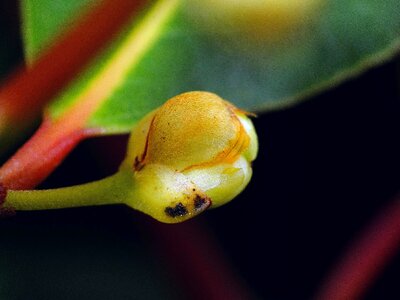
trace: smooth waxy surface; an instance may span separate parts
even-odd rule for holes
[[[148,214],[157,215],[156,219],[165,218],[171,222],[172,218],[184,219],[201,211],[198,209],[210,206],[217,207],[230,201],[244,189],[250,180],[252,173],[250,164],[255,159],[258,149],[257,137],[252,123],[246,114],[215,94],[207,92],[196,91],[181,94],[170,99],[162,106],[149,114],[135,126],[132,131],[124,166],[133,170],[135,181],[147,183],[137,185],[146,189],[140,189],[140,196],[131,199],[147,199],[141,207],[152,207]]]
[[[161,163],[171,167],[177,170],[181,170],[205,164],[214,164],[221,161],[228,160],[235,160],[240,153],[240,147],[235,148],[238,143],[244,143],[246,148],[248,141],[248,137],[244,131],[238,117],[235,115],[233,107],[214,94],[205,92],[190,92],[175,97],[166,102],[156,113],[150,127],[147,150],[143,163]],[[234,153],[230,152],[238,151]]]

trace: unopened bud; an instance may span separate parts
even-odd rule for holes
[[[217,207],[231,200],[243,190],[248,183],[252,174],[251,163],[256,157],[258,148],[257,137],[252,123],[245,113],[214,94],[206,92],[189,92],[176,96],[169,100],[162,106],[148,115],[133,129],[128,147],[128,154],[123,166],[131,168],[134,172],[134,180],[138,191],[132,195],[132,201],[131,206],[144,212],[163,222],[173,223],[182,221],[200,213],[210,206]]]

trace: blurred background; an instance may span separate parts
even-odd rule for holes
[[[15,217],[0,219],[0,299],[282,299],[310,299],[322,281],[360,230],[400,191],[400,118],[400,66],[398,57],[306,102],[280,112],[261,114],[254,121],[260,140],[260,153],[254,164],[254,176],[248,188],[230,204],[205,213],[197,219],[178,225],[160,224],[126,207],[115,206],[18,213]],[[101,178],[115,171],[124,154],[126,136],[91,139],[82,143],[41,187],[70,185]],[[23,60],[19,30],[18,8],[16,1],[1,1],[0,6],[0,42],[15,49],[5,63],[0,64],[2,77]],[[400,252],[370,289],[364,299],[400,299]]]

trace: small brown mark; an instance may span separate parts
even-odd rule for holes
[[[209,207],[211,203],[211,200],[207,197],[203,197],[197,194],[194,200],[194,207],[197,212],[200,211],[202,211]]]
[[[182,203],[178,203],[175,207],[166,207],[165,209],[165,213],[169,216],[173,218],[180,217],[184,216],[188,214],[188,210],[187,209]]]

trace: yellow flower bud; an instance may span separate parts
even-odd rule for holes
[[[203,211],[211,205],[215,207],[228,202],[243,190],[250,180],[252,172],[250,163],[256,158],[258,146],[257,138],[253,125],[245,113],[214,94],[206,92],[189,92],[176,96],[169,100],[162,106],[149,114],[133,129],[128,147],[128,153],[124,165],[131,168],[134,172],[134,181],[137,185],[137,192],[132,195],[132,206],[146,213],[163,222],[177,222],[182,221]]]

